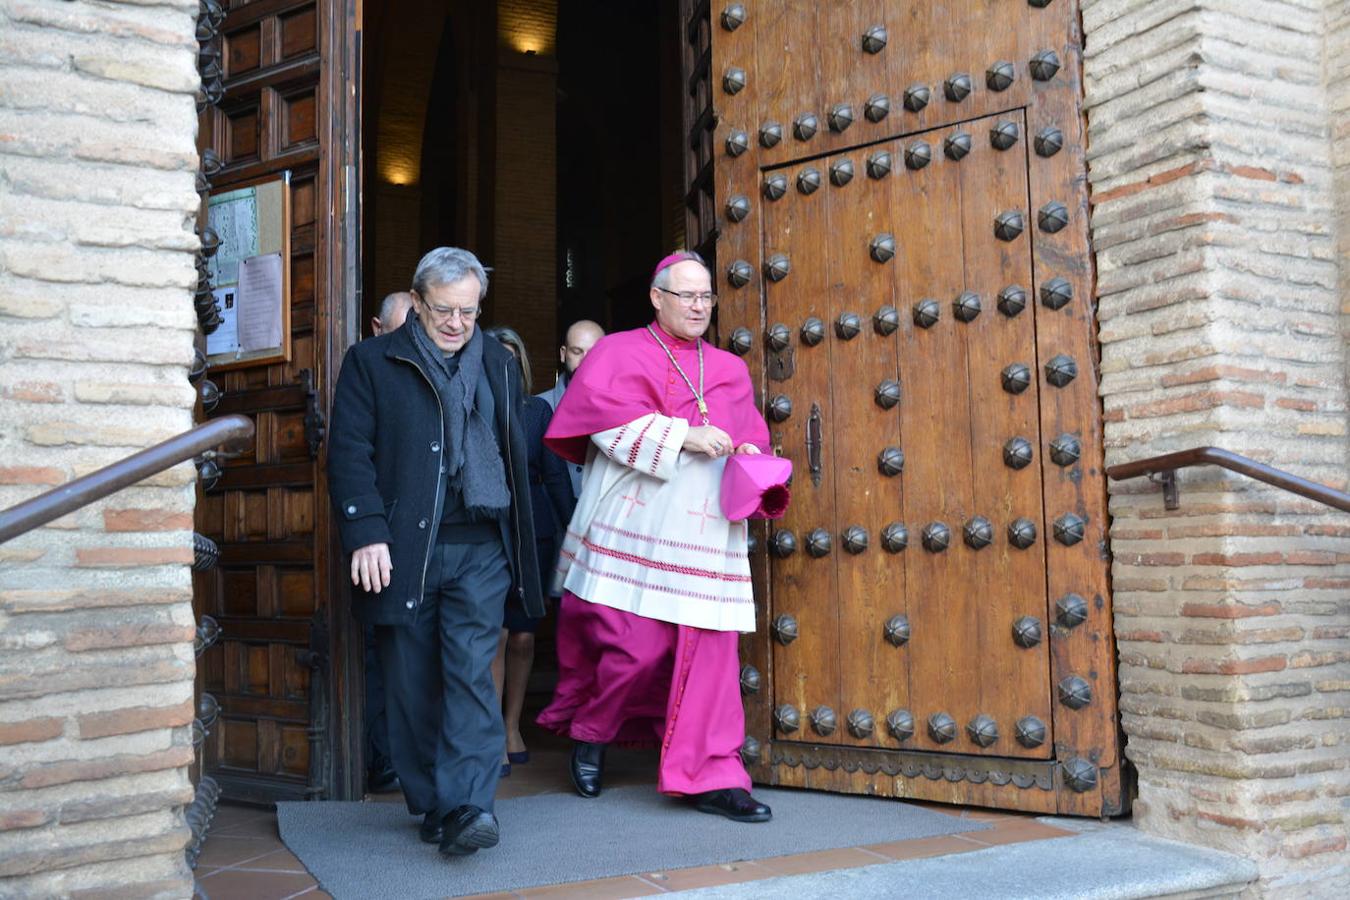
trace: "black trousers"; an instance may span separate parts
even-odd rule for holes
[[[386,707],[384,678],[374,633],[374,625],[364,625],[365,719],[366,761],[368,769],[375,770],[391,764]]]
[[[465,803],[492,811],[505,743],[503,723],[491,672],[503,616],[503,604],[511,583],[508,561],[500,542],[477,544],[437,544],[428,567],[425,594],[413,625],[375,627],[384,676],[391,757],[411,813],[444,816]]]

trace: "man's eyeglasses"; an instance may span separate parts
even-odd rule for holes
[[[681,305],[686,308],[691,307],[698,302],[709,308],[716,307],[718,300],[717,294],[710,292],[701,293],[682,291],[678,292],[658,287],[657,289],[678,299]]]
[[[454,308],[440,307],[424,304],[429,316],[436,321],[446,321],[453,320],[457,314],[462,322],[472,322],[480,312],[480,307]]]

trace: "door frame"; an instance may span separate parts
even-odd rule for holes
[[[328,106],[323,126],[328,130],[330,153],[322,164],[325,206],[333,214],[321,218],[320,243],[325,249],[323,262],[330,299],[316,315],[315,331],[321,344],[317,355],[327,369],[322,404],[330,416],[336,381],[345,352],[360,339],[362,311],[362,171],[361,134],[362,35],[364,0],[321,0],[328,65],[323,75],[324,95],[341,100]],[[315,574],[331,590],[332,627],[329,640],[328,663],[331,702],[327,711],[328,799],[360,800],[365,788],[364,683],[364,631],[353,615],[348,569],[335,527],[329,529],[328,572]],[[327,445],[325,440],[316,474],[316,518],[332,516],[327,484]]]

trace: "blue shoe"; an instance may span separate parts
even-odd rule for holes
[[[510,764],[524,765],[530,762],[530,752],[527,750],[519,752],[508,752],[507,757]]]

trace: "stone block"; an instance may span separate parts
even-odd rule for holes
[[[191,746],[176,746],[159,752],[105,757],[96,759],[54,762],[28,768],[20,777],[18,787],[25,790],[43,788],[75,782],[96,782],[125,775],[184,767],[192,763],[194,755]],[[0,860],[0,875],[5,874],[4,862]]]
[[[194,706],[190,699],[183,703],[168,707],[135,707],[111,710],[79,716],[77,720],[80,739],[91,739],[156,729],[180,727],[191,724],[194,717]]]
[[[60,718],[45,717],[18,721],[0,721],[0,746],[46,741],[61,736],[65,727],[65,720]]]

